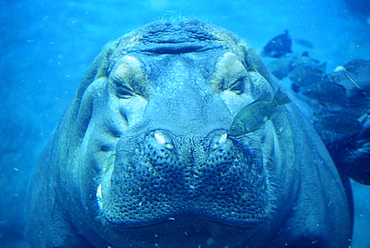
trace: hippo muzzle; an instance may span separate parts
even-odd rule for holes
[[[182,217],[204,219],[236,226],[249,227],[260,223],[267,219],[272,208],[272,190],[267,178],[260,141],[255,139],[244,137],[239,140],[229,138],[225,130],[216,130],[205,137],[197,137],[175,136],[171,132],[163,130],[156,130],[139,137],[126,136],[118,141],[114,164],[102,178],[102,182],[98,187],[96,193],[100,210],[100,217],[112,223],[118,224],[124,227],[141,227],[163,222],[172,221]]]

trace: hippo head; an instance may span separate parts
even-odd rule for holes
[[[232,247],[258,236],[259,231],[273,229],[268,223],[273,222],[277,191],[274,177],[282,169],[278,166],[284,162],[277,151],[278,133],[287,125],[283,118],[276,122],[268,121],[258,130],[238,137],[229,136],[228,130],[238,112],[260,97],[267,94],[271,96],[276,92],[276,88],[258,57],[246,43],[231,32],[194,19],[186,19],[176,24],[165,21],[153,22],[107,45],[90,68],[78,92],[71,111],[75,120],[75,138],[80,146],[69,153],[77,154],[71,162],[75,172],[74,188],[81,192],[81,207],[94,230],[111,243],[117,245],[123,240],[134,247],[152,247],[156,244],[165,247],[177,242],[188,242],[189,247],[215,243]]]

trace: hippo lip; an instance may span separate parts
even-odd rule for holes
[[[249,225],[238,225],[234,223],[223,222],[213,219],[200,216],[188,215],[179,215],[177,216],[171,217],[155,222],[148,223],[141,225],[132,226],[128,226],[124,224],[113,224],[118,229],[138,229],[147,230],[152,228],[156,230],[162,226],[173,226],[173,227],[177,226],[177,228],[182,225],[185,225],[191,227],[200,224],[210,224],[217,225],[224,228],[234,228],[240,230],[248,230],[253,228],[259,223],[249,223]]]
[[[115,225],[105,226],[118,235],[135,239],[138,237],[142,240],[155,244],[158,242],[164,242],[158,247],[174,247],[165,240],[171,240],[177,244],[180,242],[186,242],[183,247],[206,247],[216,243],[220,246],[215,247],[243,247],[242,243],[249,239],[253,236],[254,228],[250,227],[242,227],[230,225],[226,223],[222,223],[212,220],[191,216],[179,216],[175,218],[170,218],[161,222],[149,224],[145,226],[131,227],[128,228],[122,225]]]
[[[204,139],[182,140],[182,144],[170,132],[163,130],[155,130],[146,135],[142,140],[136,141],[130,137],[123,144],[124,149],[117,153],[116,160],[105,173],[96,189],[96,197],[100,218],[112,224],[126,228],[144,227],[184,218],[190,218],[207,222],[213,222],[243,228],[252,227],[269,219],[273,207],[271,189],[263,162],[263,156],[257,141],[247,136],[237,138],[229,138],[224,130],[217,130]]]

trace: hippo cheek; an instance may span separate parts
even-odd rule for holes
[[[83,201],[83,206],[96,206],[94,207],[86,207],[91,218],[95,218],[98,210],[100,209],[95,198],[100,196],[95,194],[97,185],[101,182],[101,178],[109,178],[104,176],[112,172],[116,155],[116,146],[122,135],[129,128],[137,123],[142,117],[147,101],[142,97],[138,96],[123,100],[112,93],[112,84],[108,78],[98,78],[88,87],[82,99],[81,98],[83,108],[81,112],[85,113],[77,118],[80,122],[82,118],[87,123],[86,128],[78,154],[76,162],[80,166],[76,166],[75,178],[74,179],[81,187],[80,191],[84,200]]]

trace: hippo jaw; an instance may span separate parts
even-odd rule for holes
[[[271,123],[253,133],[238,137],[231,137],[226,133],[236,114],[244,107],[264,94],[273,94],[273,90],[267,81],[247,63],[243,49],[230,48],[230,41],[220,41],[216,48],[207,47],[204,51],[198,47],[182,45],[178,50],[174,44],[143,50],[139,47],[136,51],[133,45],[126,49],[131,51],[111,53],[113,63],[106,66],[106,74],[101,72],[88,87],[82,99],[84,106],[90,106],[90,116],[80,149],[80,164],[78,173],[85,205],[94,205],[96,208],[88,208],[88,215],[97,221],[94,228],[114,244],[118,236],[126,236],[128,240],[135,240],[139,229],[141,234],[157,236],[161,225],[180,232],[162,235],[181,241],[184,233],[203,242],[210,237],[228,233],[232,242],[242,242],[262,228],[271,229],[264,224],[271,220],[274,210],[275,193],[270,170],[273,159],[276,134]],[[94,179],[85,182],[86,175]],[[215,229],[225,230],[218,234]],[[208,234],[199,237],[204,231]]]

